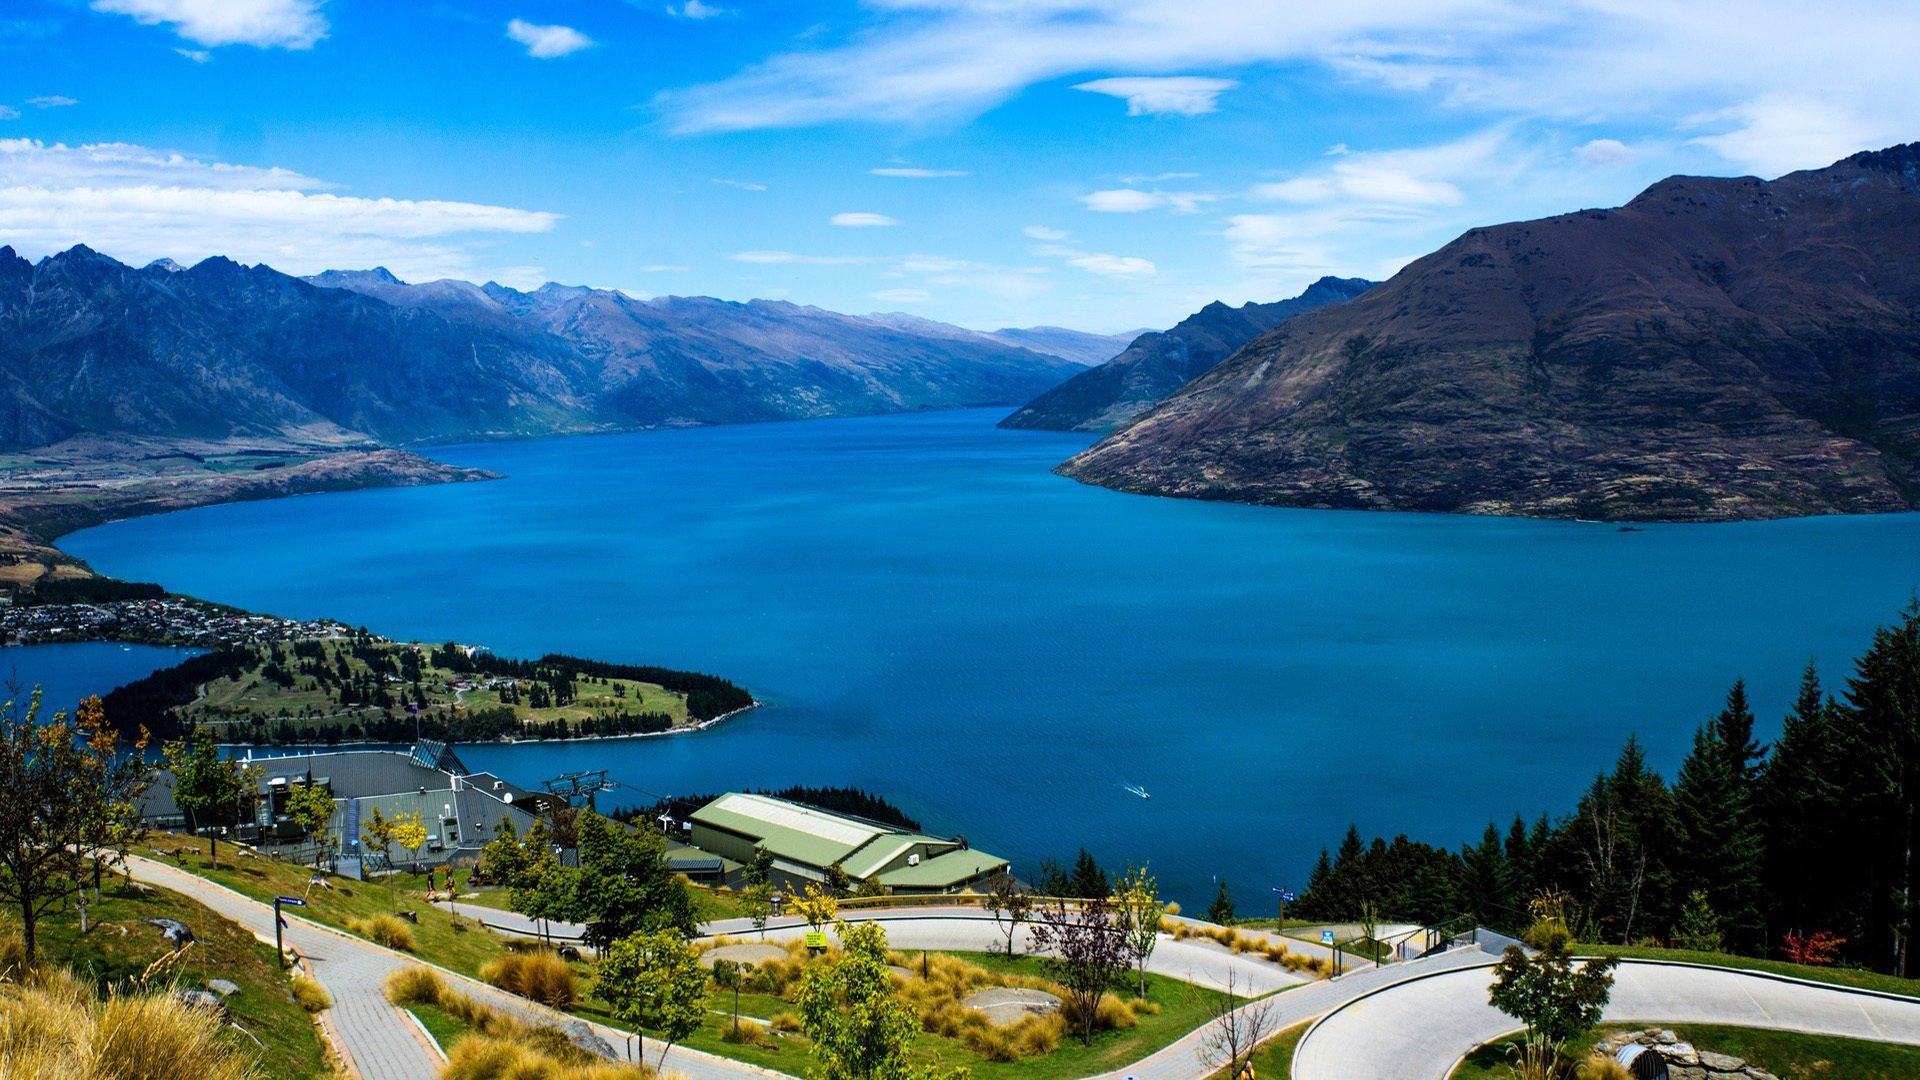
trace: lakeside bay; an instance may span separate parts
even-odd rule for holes
[[[65,538],[61,546],[104,572],[263,612],[347,620],[393,638],[480,643],[519,657],[550,650],[709,671],[745,685],[769,705],[704,733],[636,742],[470,747],[467,762],[532,783],[561,772],[602,767],[628,787],[606,802],[755,785],[852,784],[883,792],[938,831],[960,831],[1030,873],[1039,856],[1069,857],[1083,843],[1107,864],[1149,859],[1170,896],[1201,903],[1224,872],[1246,911],[1265,907],[1268,885],[1299,885],[1314,854],[1348,824],[1450,844],[1475,836],[1488,819],[1564,809],[1631,731],[1669,773],[1732,679],[1746,676],[1769,735],[1809,657],[1836,686],[1876,625],[1891,619],[1920,583],[1920,514],[1647,528],[1446,516],[1281,510],[1145,498],[1080,486],[1048,472],[1087,437],[994,430],[997,410],[435,448],[433,458],[505,474],[502,481],[219,506],[108,525]]]

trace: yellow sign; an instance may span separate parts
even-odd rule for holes
[[[811,949],[825,949],[827,945],[826,933],[819,931],[810,931],[805,934],[805,945]]]

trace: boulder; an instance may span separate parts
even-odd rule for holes
[[[572,1044],[586,1052],[610,1060],[618,1060],[618,1054],[610,1042],[598,1034],[584,1021],[574,1020],[561,1025],[561,1030]]]
[[[222,997],[229,996],[239,991],[240,987],[236,984],[228,980],[215,978],[207,981],[208,988]]]
[[[229,1020],[228,1010],[219,996],[206,990],[179,989],[173,992],[175,998],[190,1008],[203,1009],[214,1014],[223,1024]]]
[[[1739,1057],[1706,1051],[1699,1051],[1699,1063],[1711,1072],[1720,1073],[1741,1073],[1746,1065],[1745,1060]]]

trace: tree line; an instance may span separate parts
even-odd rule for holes
[[[1920,923],[1920,791],[1920,602],[1914,602],[1891,624],[1879,628],[1836,693],[1809,663],[1777,740],[1763,745],[1742,683],[1735,682],[1719,712],[1696,730],[1691,748],[1671,782],[1650,766],[1638,740],[1630,737],[1610,769],[1596,776],[1570,812],[1488,827],[1479,839],[1453,851],[1400,837],[1365,841],[1351,827],[1333,855],[1323,849],[1294,912],[1309,919],[1350,919],[1371,906],[1380,916],[1431,924],[1460,914],[1502,931],[1527,926],[1529,901],[1543,894],[1565,894],[1569,923],[1582,941],[1675,946],[1820,963],[1840,960],[1907,977],[1920,977],[1920,957],[1906,943]]]

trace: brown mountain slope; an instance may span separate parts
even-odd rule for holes
[[[1625,207],[1474,230],[1350,303],[1302,315],[1254,341],[1141,419],[1061,466],[1082,481],[1149,493],[1312,507],[1384,508],[1633,520],[1711,520],[1911,509],[1920,503],[1920,143],[1854,156],[1831,167],[1772,180],[1675,177],[1656,184]]]

